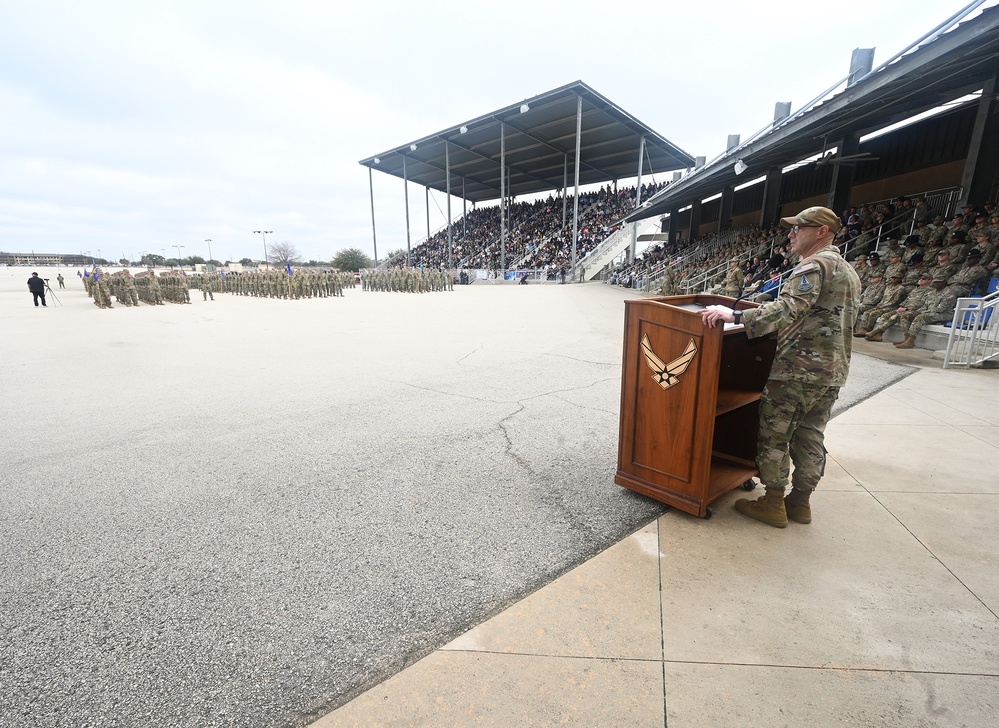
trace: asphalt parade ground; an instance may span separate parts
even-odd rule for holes
[[[521,286],[482,283],[429,294],[368,293],[357,287],[334,299],[270,300],[219,294],[207,303],[192,289],[192,304],[98,310],[87,297],[74,269],[62,269],[68,289],[55,288],[55,269],[36,269],[52,283],[59,301],[35,309],[25,283],[33,268],[0,268],[0,388],[3,404],[0,473],[0,726],[301,726],[330,712],[656,519],[666,508],[615,485],[624,300],[636,293],[602,284]],[[906,376],[912,369],[858,354],[837,411],[842,411]]]

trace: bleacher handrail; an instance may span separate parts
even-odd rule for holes
[[[984,297],[961,297],[957,301],[950,327],[947,345],[944,355],[943,368],[958,366],[968,368],[999,357],[999,314],[995,311],[999,305],[999,290]]]

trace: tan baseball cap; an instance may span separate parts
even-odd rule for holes
[[[781,223],[785,226],[790,228],[796,225],[801,226],[828,226],[833,233],[838,232],[842,226],[842,222],[837,214],[827,207],[815,206],[804,210],[793,217],[789,217],[781,218]]]

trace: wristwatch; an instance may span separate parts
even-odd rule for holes
[[[733,313],[734,320],[734,324],[738,325],[742,323],[741,322],[743,312],[740,310],[734,310]]]

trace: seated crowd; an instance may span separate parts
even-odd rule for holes
[[[855,336],[882,342],[884,333],[894,324],[901,328],[904,339],[894,344],[898,348],[913,348],[918,334],[926,324],[940,324],[952,321],[958,298],[985,293],[998,267],[999,210],[988,204],[979,209],[969,206],[953,217],[949,225],[939,216],[922,215],[916,219],[914,231],[902,240],[890,239],[884,249],[859,254],[853,263],[863,284],[862,298]]]
[[[563,198],[550,195],[544,199],[533,202],[513,202],[509,209],[509,227],[506,237],[506,264],[508,268],[542,268],[554,271],[571,264],[572,213],[575,200],[573,194],[566,199],[567,219],[563,226]],[[500,212],[499,205],[474,209],[451,227],[452,261],[456,267],[494,269],[499,267],[502,256],[500,246]],[[619,228],[618,220],[635,207],[636,187],[629,187],[614,191],[612,186],[603,186],[597,192],[581,192],[579,202],[579,234],[577,246],[577,261]],[[411,258],[413,265],[436,268],[448,265],[448,231],[446,227],[412,250]],[[642,200],[647,199],[666,185],[653,183],[642,186]]]
[[[925,199],[901,197],[889,204],[853,206],[842,212],[843,226],[835,238],[846,258],[852,261],[863,284],[860,313],[855,334],[877,342],[891,325],[900,325],[905,338],[895,346],[910,349],[924,325],[951,321],[958,297],[984,293],[999,264],[999,210],[990,202],[979,208],[966,206],[948,222],[933,212]],[[747,288],[758,301],[776,297],[782,278],[795,264],[786,252],[786,229],[753,227],[649,246],[633,264],[617,267],[609,282],[638,288],[661,278],[658,290],[664,295],[711,290],[735,298]],[[506,239],[506,267],[545,269],[553,279],[571,265],[571,224],[562,225],[562,198],[551,197],[531,203],[514,203],[510,209],[511,226]],[[605,188],[580,195],[578,261],[619,228],[619,220],[635,206],[635,188]],[[477,208],[452,227],[453,263],[465,268],[499,268],[499,207]],[[446,228],[412,251],[413,265],[438,268],[448,265]],[[655,193],[662,185],[643,186],[643,200]],[[755,278],[770,262],[773,267],[756,282]],[[571,211],[573,198],[569,197],[566,204]]]

